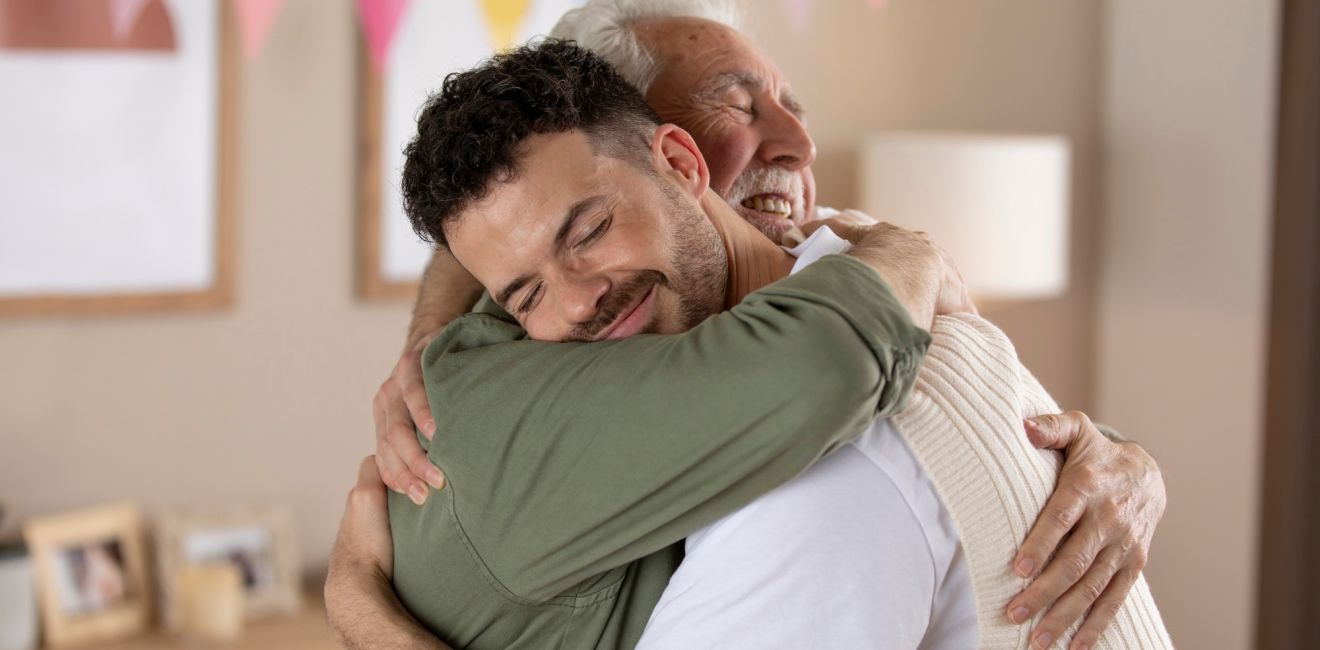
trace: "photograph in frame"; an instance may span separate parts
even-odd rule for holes
[[[24,536],[35,563],[43,633],[50,647],[68,647],[93,642],[120,639],[140,634],[148,628],[153,610],[153,593],[149,576],[142,517],[137,507],[130,504],[118,504],[35,518],[24,524]]]
[[[163,513],[156,518],[155,537],[162,617],[166,629],[177,631],[181,628],[181,577],[188,567],[224,565],[235,567],[243,595],[245,620],[254,620],[296,613],[301,607],[300,580],[296,541],[288,511],[273,505],[219,510]]]

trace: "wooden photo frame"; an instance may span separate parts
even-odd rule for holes
[[[253,620],[295,613],[301,608],[301,583],[296,541],[290,516],[286,510],[275,507],[250,507],[218,511],[165,513],[156,519],[155,536],[162,619],[167,630],[179,631],[182,622],[180,580],[185,568],[228,563],[238,568],[243,595],[245,619]]]
[[[149,578],[141,516],[137,508],[129,504],[119,504],[33,519],[24,526],[24,536],[35,564],[43,633],[48,644],[58,648],[133,636],[146,630],[151,622],[153,591]]]
[[[385,62],[377,68],[368,55],[365,46],[359,45],[358,170],[356,260],[356,289],[359,297],[370,300],[414,300],[420,278],[433,249],[414,235],[402,211],[399,190],[403,148],[416,132],[416,116],[429,94],[440,89],[446,74],[475,66],[501,48],[548,33],[563,13],[581,3],[574,0],[545,0],[527,5],[525,14],[483,13],[483,3],[411,3],[400,21],[398,31]]]
[[[0,108],[0,171],[6,178],[6,193],[0,200],[0,317],[94,315],[132,312],[214,310],[229,305],[234,292],[236,187],[237,97],[240,48],[231,6],[221,0],[143,0],[129,25],[119,24],[113,0],[26,0],[0,5],[11,28],[0,36],[0,75],[7,100]]]

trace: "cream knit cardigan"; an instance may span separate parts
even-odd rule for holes
[[[1029,583],[1012,572],[1010,563],[1053,489],[1062,463],[1059,452],[1036,450],[1025,436],[1022,417],[1058,412],[1058,406],[1020,361],[1006,335],[986,320],[970,314],[937,317],[932,330],[933,339],[907,408],[892,420],[930,476],[957,527],[968,564],[976,602],[979,644],[983,648],[1027,648],[1032,625],[1009,623],[1004,613],[1008,601]],[[1096,649],[1160,649],[1173,647],[1145,580],[1141,576]],[[1076,630],[1076,624],[1054,645],[1065,649]]]

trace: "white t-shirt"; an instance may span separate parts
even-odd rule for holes
[[[686,539],[686,557],[664,591],[638,646],[639,650],[689,650],[694,648],[949,649],[976,647],[975,607],[970,579],[954,525],[927,476],[896,430],[885,420],[876,420],[857,442],[845,446],[785,484]],[[846,251],[849,244],[824,227],[790,252],[798,257],[793,273],[828,254]]]

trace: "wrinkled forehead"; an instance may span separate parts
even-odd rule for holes
[[[778,87],[787,83],[780,71],[771,59],[745,35],[726,25],[701,18],[662,18],[638,22],[633,26],[639,38],[658,60],[660,68],[656,81],[673,92],[690,94],[712,89],[735,75],[749,82]]]

